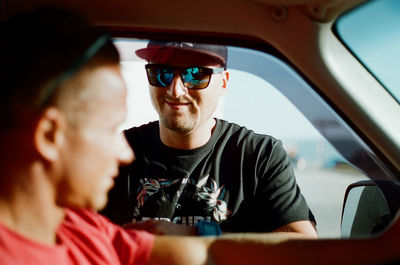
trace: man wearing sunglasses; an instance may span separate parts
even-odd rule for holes
[[[126,116],[126,87],[121,74],[118,54],[109,37],[75,15],[62,10],[44,9],[16,17],[0,25],[0,33],[4,38],[0,45],[0,75],[3,87],[0,91],[0,157],[0,265],[117,265],[148,265],[249,264],[369,264],[386,264],[399,258],[400,221],[396,222],[385,235],[367,240],[302,240],[288,241],[277,234],[262,239],[251,237],[196,237],[154,236],[146,232],[129,229],[125,230],[95,212],[106,204],[108,191],[118,170],[118,165],[129,163],[134,158],[132,151],[117,128]]]
[[[226,68],[228,55],[226,46],[222,46],[180,42],[162,42],[150,41],[147,47],[136,51],[137,56],[146,60],[145,70],[147,75],[152,103],[159,116],[159,120],[124,132],[137,158],[129,167],[122,169],[114,188],[110,193],[108,206],[104,212],[114,222],[138,229],[142,229],[157,234],[199,235],[218,234],[222,232],[293,232],[312,237],[317,237],[314,225],[315,220],[296,183],[292,167],[280,141],[269,136],[257,134],[241,126],[213,117],[220,98],[227,90],[229,74]]]

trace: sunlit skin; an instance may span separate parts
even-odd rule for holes
[[[118,66],[99,68],[86,75],[82,76],[80,82],[84,85],[93,89],[93,95],[90,101],[85,103],[85,112],[77,119],[81,120],[77,126],[66,123],[64,134],[64,139],[60,156],[60,161],[63,166],[65,178],[62,178],[58,186],[60,196],[56,199],[59,204],[68,206],[72,205],[97,209],[104,207],[107,201],[107,193],[114,183],[113,178],[118,175],[119,164],[127,164],[132,160],[133,154],[123,134],[118,131],[118,126],[126,119],[126,88]]]
[[[210,139],[213,127],[215,126],[215,121],[212,116],[216,109],[221,96],[225,94],[229,77],[229,73],[225,71],[219,74],[213,74],[207,88],[199,90],[188,89],[183,84],[179,75],[175,75],[171,84],[166,87],[157,87],[150,85],[150,93],[153,106],[159,115],[160,123],[160,136],[163,143],[168,146],[183,149],[192,149],[203,145]],[[220,65],[209,65],[205,67],[220,67]]]

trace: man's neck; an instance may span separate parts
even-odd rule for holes
[[[188,133],[182,133],[170,130],[160,123],[159,122],[160,130],[160,136],[161,140],[166,146],[178,149],[182,149],[187,150],[194,149],[202,146],[206,144],[210,139],[212,135],[214,129],[216,125],[216,121],[213,117],[205,123],[197,127],[192,131]]]
[[[25,237],[34,241],[50,245],[55,245],[57,237],[56,233],[59,225],[63,221],[65,216],[64,209],[55,204],[54,192],[50,187],[45,178],[35,176],[32,178],[25,178],[26,182],[25,184],[15,185],[9,188],[8,192],[3,192],[4,188],[0,190],[0,220],[3,225]],[[25,179],[14,173],[14,178]],[[28,179],[30,183],[28,184]]]

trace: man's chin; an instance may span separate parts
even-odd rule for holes
[[[196,126],[195,122],[182,120],[173,120],[161,119],[161,123],[168,129],[175,132],[182,134],[187,134],[193,131],[193,130]]]
[[[96,198],[96,201],[92,200],[84,202],[85,201],[78,201],[80,202],[75,201],[61,202],[57,203],[58,206],[62,208],[80,208],[91,209],[97,211],[99,211],[105,208],[107,201],[107,196],[104,196],[104,198]]]
[[[108,188],[104,191],[102,196],[98,196],[96,201],[94,202],[95,204],[92,208],[99,211],[104,209],[107,204],[108,200],[108,194],[111,189],[114,185],[114,179],[112,179]]]
[[[89,205],[85,208],[90,208],[97,211],[100,211],[104,209],[108,201],[108,197],[106,193],[106,196],[97,197],[95,201],[91,201]]]
[[[97,211],[100,211],[104,209],[107,203],[107,199],[104,200],[104,201],[96,205],[93,209]]]

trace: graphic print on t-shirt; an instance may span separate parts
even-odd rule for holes
[[[226,201],[223,200],[225,192],[224,186],[219,187],[216,181],[207,175],[196,181],[191,178],[177,178],[173,179],[157,178],[141,178],[138,186],[136,199],[137,203],[134,212],[134,219],[139,220],[144,220],[149,218],[154,219],[160,219],[172,221],[176,223],[189,224],[193,224],[198,220],[211,220],[220,222],[226,219],[231,212],[227,207]]]

